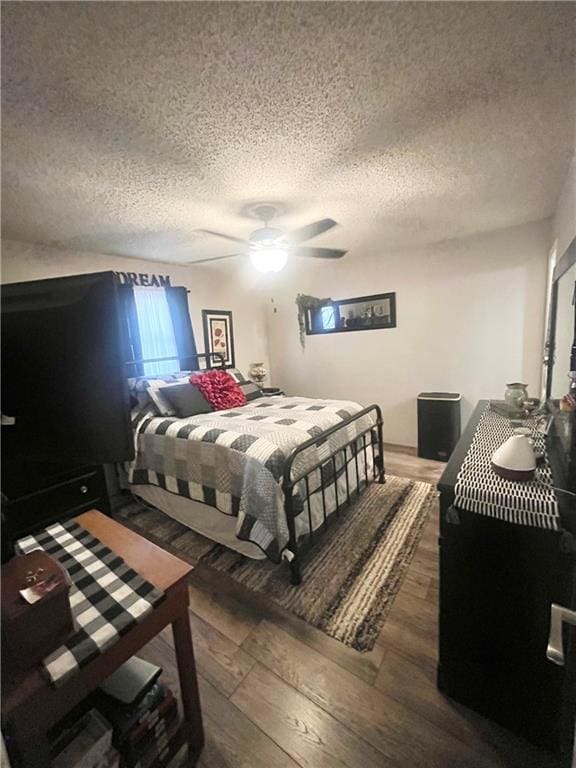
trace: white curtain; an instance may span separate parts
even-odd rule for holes
[[[164,289],[152,288],[134,287],[134,296],[136,307],[143,359],[166,358],[174,358],[161,362],[144,364],[144,375],[160,375],[169,374],[180,369],[178,355],[172,319]]]

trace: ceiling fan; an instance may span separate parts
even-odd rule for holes
[[[277,227],[269,226],[269,221],[274,218],[276,211],[275,207],[270,205],[259,205],[254,210],[255,217],[261,219],[264,225],[253,232],[247,240],[208,229],[195,230],[240,244],[245,247],[241,252],[193,261],[193,264],[207,263],[240,256],[248,256],[255,267],[263,272],[278,272],[286,265],[289,255],[326,259],[338,259],[347,254],[345,250],[330,248],[303,246],[301,244],[337,226],[337,222],[329,218],[317,221],[288,233]]]

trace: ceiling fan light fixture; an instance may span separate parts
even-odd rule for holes
[[[323,259],[340,259],[346,254],[345,250],[330,248],[301,246],[301,244],[337,226],[337,222],[328,218],[314,222],[288,233],[277,227],[268,226],[268,222],[276,213],[276,206],[259,204],[253,211],[248,213],[262,219],[264,226],[252,232],[248,240],[212,230],[204,229],[195,231],[238,243],[243,246],[242,251],[227,255],[195,260],[195,264],[207,263],[235,257],[249,257],[254,267],[263,272],[279,272],[286,266],[288,255],[293,256]]]
[[[250,253],[250,261],[255,268],[262,272],[279,272],[284,268],[287,262],[288,258],[287,250],[276,246],[270,246],[266,247],[252,249]]]

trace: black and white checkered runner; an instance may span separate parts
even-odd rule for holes
[[[53,524],[37,534],[25,537],[17,543],[17,551],[24,554],[41,548],[57,560],[68,572],[71,578],[70,603],[77,630],[68,639],[65,644],[44,659],[43,667],[51,683],[56,686],[61,685],[74,674],[110,647],[148,614],[164,598],[164,594],[129,568],[121,558],[74,521]]]
[[[462,464],[455,487],[455,507],[508,521],[512,523],[555,530],[560,528],[560,517],[556,497],[553,489],[550,467],[546,461],[537,470],[533,480],[522,482],[507,480],[496,475],[491,467],[491,456],[514,433],[508,418],[491,410],[488,405],[479,422],[468,452]],[[545,452],[544,435],[535,429],[535,419],[527,418],[522,425],[531,429],[536,453]]]

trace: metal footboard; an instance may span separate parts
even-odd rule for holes
[[[286,519],[289,532],[288,550],[294,555],[289,562],[292,584],[298,585],[302,582],[301,567],[301,550],[307,545],[312,546],[316,536],[320,536],[322,531],[327,529],[329,514],[326,503],[326,493],[331,481],[334,481],[335,507],[334,511],[338,516],[340,511],[358,497],[371,481],[385,483],[383,448],[382,415],[380,406],[373,404],[303,443],[294,449],[287,459],[282,486],[283,490]],[[325,458],[296,477],[292,477],[295,460],[309,448],[321,445],[333,434],[372,413],[376,413],[376,421],[368,426],[343,445],[339,446]],[[307,505],[308,509],[309,535],[307,543],[298,542],[295,519],[304,512]],[[322,505],[323,520],[320,526],[314,532],[311,508],[311,496],[319,492]],[[303,509],[295,509],[294,488],[301,483],[305,489],[302,500]],[[339,497],[338,477],[345,477],[346,495],[341,501]],[[318,470],[321,484],[315,490],[310,489],[311,475]],[[356,487],[351,489],[349,467],[354,462]],[[359,455],[364,457],[364,480],[361,479],[359,469]],[[371,453],[372,461],[372,479],[368,472],[368,457]],[[338,466],[339,456],[343,459],[342,466]]]

